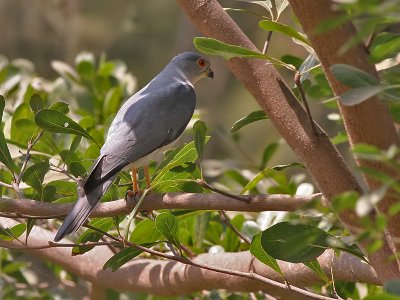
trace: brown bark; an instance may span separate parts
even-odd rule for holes
[[[322,21],[340,17],[343,12],[336,12],[332,10],[330,1],[326,0],[311,1],[289,0],[292,8],[309,39],[320,61],[334,93],[339,96],[350,88],[336,80],[329,68],[335,64],[349,64],[361,69],[378,78],[377,72],[374,65],[368,63],[368,52],[364,45],[360,43],[342,55],[339,54],[339,49],[357,33],[352,23],[348,22],[341,26],[317,35],[314,31]],[[376,146],[381,149],[386,150],[392,145],[400,146],[400,139],[387,107],[376,96],[358,105],[352,106],[344,106],[339,101],[339,105],[351,146],[361,143],[365,143]],[[387,215],[389,221],[387,229],[392,237],[399,237],[400,225],[398,216],[391,217],[387,213],[390,206],[397,202],[398,198],[387,196],[379,202],[378,209]],[[392,176],[400,176],[394,170],[376,161],[356,159],[358,165],[365,166],[382,171]],[[368,177],[364,176],[371,190],[378,188],[382,184]]]
[[[282,194],[265,195],[239,196],[244,199],[248,199],[248,203],[241,201],[219,194],[204,194],[186,193],[182,194],[174,193],[166,194],[149,194],[141,205],[141,210],[176,209],[209,210],[244,211],[254,212],[269,211],[294,211],[316,199],[320,199],[322,195],[319,193],[308,196],[293,196]],[[16,199],[0,198],[0,212],[47,218],[49,217],[64,216],[68,213],[74,204],[61,204],[41,202],[29,199]],[[99,203],[89,216],[94,217],[110,217],[129,214],[135,206],[135,201],[122,200]]]
[[[325,133],[319,128],[321,135],[317,137],[314,135],[305,111],[283,81],[273,66],[267,65],[264,61],[256,59],[241,59],[235,58],[226,62],[229,68],[248,90],[267,114],[273,124],[305,165],[308,171],[326,198],[331,201],[335,195],[352,190],[361,193],[362,189],[337,150],[331,143]],[[176,0],[194,25],[199,29],[202,34],[215,38],[229,44],[239,45],[252,50],[259,51],[223,9],[216,0]],[[389,262],[387,258],[394,254],[385,239],[384,248],[369,257],[373,266],[382,280],[400,276],[399,268],[395,262]],[[357,216],[347,210],[339,215],[349,229],[354,233],[354,226],[358,225]]]
[[[163,296],[186,295],[200,290],[223,289],[231,291],[249,292],[262,290],[273,295],[284,297],[284,299],[301,299],[298,294],[293,294],[287,290],[280,289],[259,281],[223,274],[173,261],[149,259],[135,259],[126,264],[116,271],[102,270],[102,266],[114,254],[106,247],[100,246],[83,255],[71,256],[71,248],[53,248],[38,250],[24,250],[30,254],[60,265],[68,271],[92,283],[94,287],[98,286],[120,290],[143,292]],[[353,282],[363,282],[375,284],[380,284],[379,280],[371,267],[356,257],[346,253],[336,256],[333,251],[328,250],[318,258],[319,262],[325,273],[329,276],[331,267],[336,280],[341,280]],[[238,271],[247,272],[251,270],[255,273],[276,281],[282,282],[281,276],[271,269],[258,261],[253,259],[249,251],[235,253],[203,254],[196,257],[195,261],[203,264]],[[279,262],[280,267],[292,285],[309,286],[321,281],[310,269],[301,264],[293,264],[285,262]],[[46,245],[48,240],[52,240],[54,233],[34,225],[28,241],[30,247]],[[26,246],[16,241],[0,241],[0,246],[7,247],[11,246],[21,248]],[[16,221],[0,217],[0,226],[9,227],[15,225]]]

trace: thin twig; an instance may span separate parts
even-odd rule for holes
[[[265,41],[262,53],[265,55],[267,52],[271,37],[272,37],[272,31],[269,31],[267,37],[266,41]]]
[[[37,143],[42,136],[44,132],[43,130],[40,130],[35,139],[33,140],[32,141],[33,136],[28,143],[27,148],[27,150],[25,154],[25,158],[21,168],[20,173],[15,179],[15,183],[19,185],[25,172],[27,165],[31,157],[30,153],[35,144]]]
[[[2,244],[2,247],[5,248],[15,250],[39,250],[51,248],[64,247],[74,247],[93,246],[104,246],[115,245],[119,245],[119,243],[113,242],[97,242],[77,243],[78,244],[72,243],[55,243],[50,241],[49,240],[48,245],[36,246],[28,246],[22,247]]]
[[[219,210],[220,218],[221,220],[240,238],[246,243],[251,245],[251,241],[238,230],[230,221],[230,220],[225,211],[221,210],[220,212]]]
[[[70,174],[65,170],[51,163],[50,162],[50,166],[54,167],[49,169],[52,171],[57,172],[62,174],[66,176],[72,180],[76,182],[79,180]]]
[[[307,115],[309,119],[313,132],[316,137],[319,137],[319,135],[314,123],[311,113],[304,91],[301,81],[301,74],[298,72],[296,72],[294,79],[294,81],[299,90],[300,96],[306,110]]]
[[[6,187],[7,188],[11,188],[12,190],[13,186],[10,184],[5,183],[1,181],[0,181],[0,186]]]
[[[236,195],[226,192],[214,187],[209,184],[203,179],[198,179],[197,182],[199,184],[203,187],[219,194],[229,197],[233,199],[238,200],[242,202],[249,203],[251,202],[251,198],[248,198]]]

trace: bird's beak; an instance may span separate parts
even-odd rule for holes
[[[209,68],[205,71],[205,75],[208,77],[209,77],[213,79],[214,77],[214,72]]]

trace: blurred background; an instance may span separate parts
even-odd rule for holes
[[[35,72],[41,76],[50,79],[56,78],[57,74],[51,67],[52,60],[61,60],[73,66],[76,55],[84,50],[94,53],[97,59],[102,53],[109,59],[119,59],[127,64],[128,69],[137,79],[137,89],[144,85],[157,74],[172,57],[183,51],[194,51],[193,37],[201,36],[189,22],[176,3],[170,0],[142,1],[120,0],[116,1],[96,0],[38,0],[34,1],[16,0],[1,0],[0,5],[0,26],[2,30],[2,39],[0,39],[0,52],[10,60],[24,58],[31,60],[35,66]],[[203,80],[197,85],[198,105],[202,120],[206,122],[212,137],[207,148],[206,159],[222,159],[244,168],[256,165],[268,143],[279,141],[280,137],[268,121],[260,121],[243,128],[236,134],[232,135],[229,130],[236,120],[259,108],[257,104],[229,71],[220,57],[210,57],[215,74],[215,80]],[[258,27],[259,17],[247,13],[229,12],[258,48],[262,50],[267,33]],[[308,54],[302,47],[295,45],[291,39],[278,34],[273,34],[268,51],[268,55],[279,58],[284,54],[290,54],[304,59]],[[311,101],[311,108],[314,116],[331,135],[336,133],[336,123],[326,119],[327,110],[319,102]],[[297,160],[284,142],[270,164],[280,164],[289,163]],[[220,2],[225,7],[245,8],[260,14],[267,14],[261,6],[231,0]],[[280,19],[282,23],[294,25],[289,7]],[[293,87],[292,75],[280,69],[288,84]]]

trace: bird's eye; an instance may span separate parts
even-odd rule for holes
[[[206,61],[203,59],[199,59],[197,62],[198,66],[202,68],[204,68],[206,65]]]

